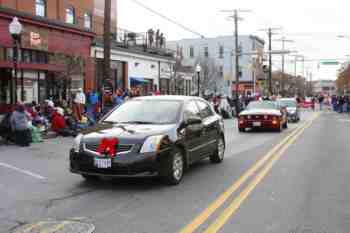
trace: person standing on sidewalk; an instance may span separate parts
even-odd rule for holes
[[[323,95],[319,95],[318,100],[320,108],[320,112],[321,111],[323,110],[324,96]]]
[[[84,93],[82,88],[79,88],[78,92],[76,94],[74,101],[75,116],[79,122],[82,118],[82,114],[84,111],[85,106],[86,102],[86,97]]]
[[[23,104],[19,104],[15,109],[10,118],[11,128],[14,132],[15,136],[15,143],[20,146],[25,147],[26,147],[30,146],[31,140],[31,133],[29,129],[29,121],[31,120],[29,115],[25,110],[25,108]]]
[[[97,112],[99,101],[99,97],[96,91],[94,90],[90,92],[88,96],[88,102],[87,109],[88,117],[95,122],[96,122],[97,118]]]

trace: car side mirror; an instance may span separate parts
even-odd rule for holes
[[[199,117],[192,117],[186,120],[186,125],[188,126],[198,124],[202,124],[202,119]]]

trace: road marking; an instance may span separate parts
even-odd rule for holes
[[[307,128],[311,126],[314,120],[316,120],[319,114],[315,115],[310,121],[305,124],[303,128],[296,133],[293,137],[289,138],[288,142],[284,145],[280,149],[269,161],[266,165],[243,190],[220,215],[203,233],[214,233],[218,232],[233,214],[239,209],[241,205],[244,201],[255,188],[269,173],[273,166],[282,156],[285,152],[300,136]]]
[[[34,229],[38,228],[46,223],[44,222],[37,222],[39,223],[31,224],[27,227],[24,229],[23,230],[21,233],[28,233],[32,231]]]
[[[70,221],[63,221],[62,223],[55,225],[51,228],[41,231],[39,232],[42,233],[55,233],[64,228],[64,226],[71,223]]]
[[[295,129],[279,143],[270,150],[263,158],[259,160],[249,169],[231,186],[223,193],[211,204],[201,213],[190,223],[181,230],[180,233],[192,233],[210,217],[219,207],[223,205],[226,200],[237,190],[251,177],[282,147],[285,143],[307,124],[307,121],[300,126]]]
[[[41,180],[45,180],[46,178],[38,174],[16,167],[9,164],[3,163],[0,162],[0,166],[8,168],[16,171],[30,176]]]

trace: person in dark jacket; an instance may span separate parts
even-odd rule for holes
[[[24,105],[20,104],[15,108],[15,110],[12,114],[10,119],[11,127],[12,131],[14,131],[15,137],[15,143],[18,145],[25,147],[30,146],[31,140],[31,133],[29,127],[29,121],[31,120],[29,115],[25,110],[25,109]]]

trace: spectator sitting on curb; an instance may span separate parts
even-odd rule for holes
[[[59,135],[65,137],[77,135],[74,132],[67,127],[64,116],[64,111],[62,108],[58,107],[55,110],[54,114],[53,112],[52,125],[52,130],[56,132]]]

